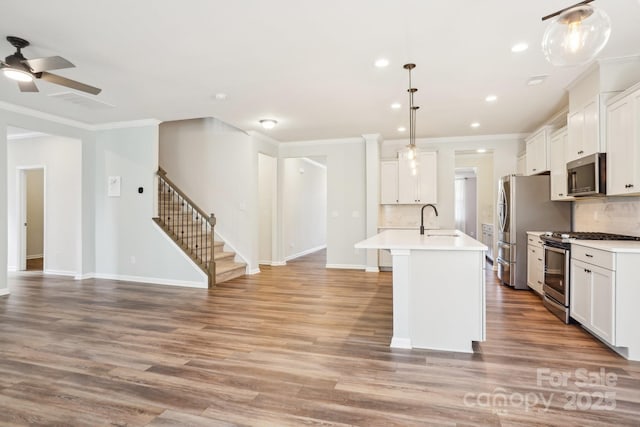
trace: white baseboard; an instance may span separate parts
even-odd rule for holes
[[[256,268],[254,269],[250,269],[247,273],[248,275],[252,275],[257,274],[261,272],[260,268]]]
[[[175,280],[136,276],[112,274],[96,273],[92,276],[98,279],[116,280],[140,283],[176,286],[198,288],[208,288],[208,284],[206,281],[202,282],[190,281]]]
[[[326,245],[322,245],[312,248],[308,249],[292,255],[285,257],[285,261],[289,261],[309,254],[314,253],[321,250],[326,249]]]
[[[395,348],[408,349],[412,349],[411,340],[408,338],[401,338],[393,337],[391,341],[390,347]]]
[[[287,262],[285,261],[275,261],[270,263],[271,266],[286,266],[287,264]]]
[[[376,273],[380,272],[380,269],[377,267],[366,267],[365,272],[372,273]]]
[[[16,266],[8,266],[7,269],[8,272],[16,272],[18,271]]]
[[[96,278],[95,273],[87,273],[80,275],[76,275],[74,276],[74,280],[82,280]]]
[[[341,264],[326,264],[326,268],[329,269],[342,269],[359,270],[363,270],[367,269],[365,265],[361,265]]]
[[[10,295],[8,294],[10,294],[10,290],[7,288],[0,288],[0,296]]]
[[[42,254],[37,254],[33,255],[27,255],[26,258],[27,260],[34,259],[42,258],[45,256]]]
[[[48,269],[43,271],[44,274],[62,276],[69,276],[74,277],[76,276],[76,272],[71,271],[55,270]]]

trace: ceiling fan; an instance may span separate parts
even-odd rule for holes
[[[0,68],[5,76],[16,81],[21,92],[39,92],[34,80],[41,79],[62,86],[96,95],[100,93],[101,89],[48,72],[50,70],[69,68],[75,67],[75,65],[60,56],[54,56],[42,58],[27,59],[22,55],[21,50],[31,44],[26,40],[13,36],[6,36],[9,43],[16,48],[16,52],[6,57],[4,61],[0,61]]]

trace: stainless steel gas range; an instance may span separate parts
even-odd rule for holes
[[[592,232],[549,232],[540,236],[544,243],[544,283],[543,287],[544,295],[544,304],[546,308],[566,323],[570,323],[570,260],[571,242],[575,240],[633,240],[640,241],[640,237],[606,233]]]

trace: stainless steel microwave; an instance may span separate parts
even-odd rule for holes
[[[567,163],[568,195],[573,196],[594,196],[606,194],[606,153],[596,153]]]

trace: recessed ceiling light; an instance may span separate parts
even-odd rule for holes
[[[533,76],[527,81],[527,85],[531,86],[538,85],[544,82],[548,76],[546,75],[540,75],[538,76]]]
[[[528,44],[523,42],[521,42],[512,46],[511,51],[515,53],[518,53],[526,51],[528,48]]]
[[[220,100],[226,100],[227,98],[227,94],[223,93],[218,93],[215,95],[215,99]]]
[[[478,122],[474,122],[469,125],[473,128],[477,128],[480,127],[480,123]]]
[[[401,108],[401,104],[396,102],[397,103],[392,103],[391,106],[392,109],[399,109]]]
[[[497,96],[495,95],[489,95],[485,98],[486,102],[495,102],[497,100]]]
[[[402,127],[399,127],[397,128],[398,132],[404,132],[406,131],[406,127],[400,126]]]
[[[277,123],[277,121],[273,119],[263,119],[259,121],[263,128],[266,129],[271,129],[275,127]]]
[[[479,153],[486,153],[487,150],[483,148],[479,148],[481,149],[477,149],[476,152]]]
[[[381,68],[387,67],[389,64],[389,60],[388,60],[384,58],[379,58],[381,59],[377,59],[374,64],[375,64],[376,67]]]

